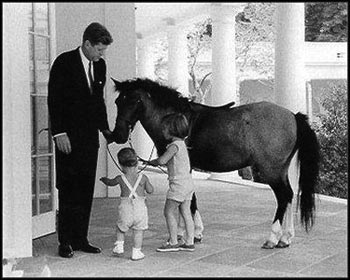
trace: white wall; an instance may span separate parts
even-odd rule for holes
[[[3,127],[3,237],[3,257],[27,257],[32,255],[32,219],[31,196],[31,138],[29,72],[29,56],[27,19],[28,21],[28,4],[10,3],[3,3],[3,10]]]
[[[136,45],[135,16],[134,3],[56,3],[56,24],[57,54],[69,50],[73,49],[81,45],[83,33],[85,29],[91,22],[96,21],[106,26],[113,38],[113,43],[108,47],[106,55],[107,68],[106,99],[107,111],[110,129],[114,129],[115,118],[117,113],[115,103],[116,94],[114,91],[112,81],[107,77],[111,76],[116,79],[121,80],[135,77],[136,73]],[[118,171],[116,167],[109,157],[106,150],[106,143],[101,133],[100,136],[100,146],[94,197],[107,197],[107,187],[98,180],[102,176],[114,176]],[[111,146],[110,148],[116,158],[116,152],[120,147]]]
[[[305,62],[307,79],[347,79],[347,42],[307,42],[306,47]]]

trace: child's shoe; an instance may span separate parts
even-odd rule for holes
[[[141,251],[141,249],[139,248],[132,248],[132,254],[131,259],[135,261],[143,259],[145,256]]]
[[[194,237],[194,243],[201,243],[202,241],[202,237],[196,238],[198,237]]]
[[[194,244],[191,245],[183,244],[179,246],[179,249],[182,251],[191,251],[191,252],[195,250],[195,248]]]
[[[178,251],[180,250],[179,246],[180,246],[179,244],[171,245],[170,243],[166,242],[166,244],[165,244],[160,247],[156,249],[156,251],[161,252],[171,252]]]
[[[117,241],[113,244],[117,245],[113,248],[113,254],[116,255],[120,255],[124,253],[124,241]]]

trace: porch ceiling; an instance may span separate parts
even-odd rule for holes
[[[156,3],[135,3],[136,29],[137,34],[143,38],[155,35],[155,34],[166,31],[166,27],[168,22],[176,23],[176,24],[187,21],[193,21],[198,20],[210,15],[210,10],[211,2],[205,3]]]

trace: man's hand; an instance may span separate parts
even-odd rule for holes
[[[71,152],[71,144],[68,136],[66,135],[68,134],[62,134],[64,135],[60,135],[56,137],[55,138],[55,142],[57,146],[58,150],[66,154],[72,153]]]
[[[102,182],[105,184],[109,183],[108,182],[108,178],[104,177],[101,177],[100,180]]]
[[[107,142],[107,144],[109,144],[115,141],[112,139],[112,132],[108,129],[105,130],[103,130],[102,133],[105,138]]]

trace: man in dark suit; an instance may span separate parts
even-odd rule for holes
[[[108,126],[106,108],[103,96],[103,91],[106,80],[106,63],[102,57],[113,40],[107,29],[99,23],[91,23],[84,32],[81,46],[76,49],[60,54],[53,63],[50,73],[48,88],[48,105],[51,129],[55,144],[56,168],[56,186],[58,190],[59,209],[58,216],[58,237],[59,245],[58,252],[60,256],[68,258],[72,257],[75,250],[79,250],[90,253],[100,253],[101,249],[90,244],[87,237],[94,190],[97,162],[99,143],[99,129],[108,141],[111,133]]]

